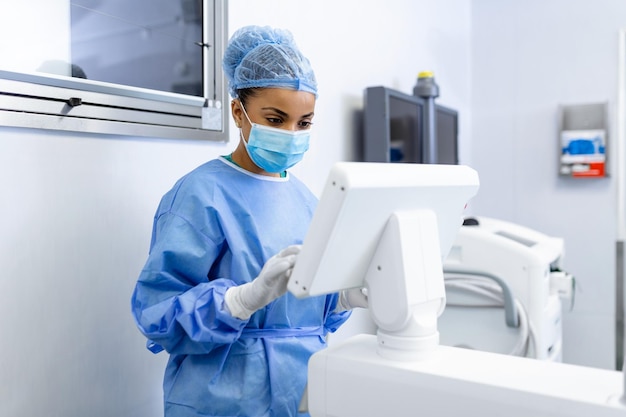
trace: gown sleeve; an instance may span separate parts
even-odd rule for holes
[[[156,353],[162,348],[170,353],[183,354],[201,354],[209,352],[219,345],[232,343],[239,338],[247,322],[233,317],[225,307],[224,298],[225,291],[236,283],[226,278],[220,278],[209,281],[207,275],[213,263],[219,255],[219,246],[184,218],[171,212],[166,212],[158,217],[154,226],[154,234],[148,259],[139,277],[131,300],[133,316],[139,329],[149,340],[149,349]]]

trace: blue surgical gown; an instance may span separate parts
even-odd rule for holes
[[[163,379],[165,417],[232,416],[296,416],[298,406],[306,384],[308,359],[315,352],[325,347],[325,334],[336,330],[349,316],[349,312],[336,313],[337,294],[299,299],[287,293],[253,314],[248,321],[232,317],[223,302],[227,288],[249,282],[256,277],[268,259],[289,245],[302,243],[317,203],[315,196],[293,175],[277,178],[252,174],[219,157],[199,167],[182,178],[163,197],[155,216],[149,255],[132,295],[132,312],[139,328],[149,341],[149,347],[154,353],[164,348],[170,355]]]

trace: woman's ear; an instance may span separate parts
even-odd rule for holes
[[[234,98],[231,102],[231,113],[234,121],[237,128],[241,128],[242,126],[243,110],[242,112],[241,104],[240,100]]]

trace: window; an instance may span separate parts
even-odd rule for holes
[[[154,137],[227,141],[227,90],[221,67],[221,58],[227,39],[227,0],[37,0],[33,2],[8,2],[0,6],[0,50],[6,51],[0,64],[0,125]]]

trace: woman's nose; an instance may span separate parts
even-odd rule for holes
[[[291,123],[287,122],[288,123],[282,123],[284,124],[280,127],[283,129],[291,131],[295,131],[298,130],[298,123],[296,122]]]

